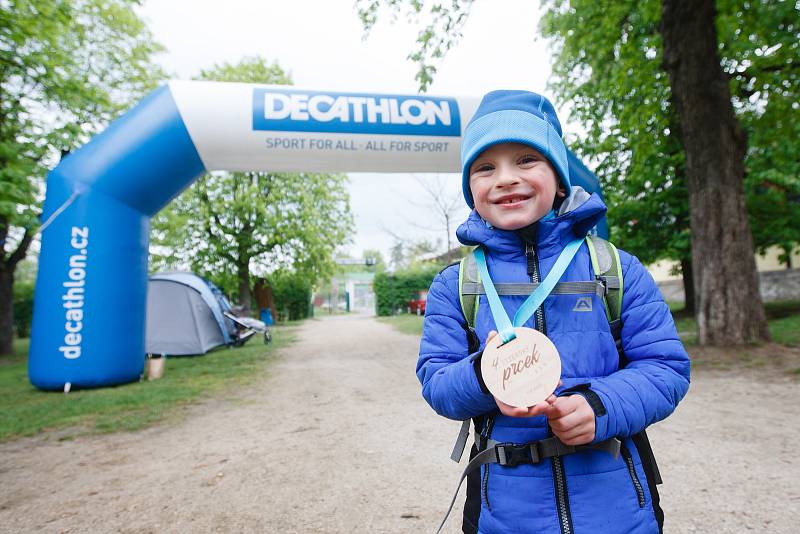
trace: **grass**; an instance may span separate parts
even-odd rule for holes
[[[390,325],[399,331],[406,334],[418,336],[421,335],[422,331],[423,316],[419,316],[410,314],[401,314],[399,315],[383,317],[378,317],[379,321]]]
[[[765,303],[765,311],[770,332],[775,343],[788,346],[800,346],[800,301],[793,300],[791,301],[784,301]],[[695,345],[697,341],[697,326],[693,316],[685,314],[682,309],[670,303],[677,329],[682,340],[688,345]]]
[[[771,334],[775,343],[788,346],[800,346],[800,300],[765,303],[765,309]],[[669,302],[668,304],[675,320],[676,327],[683,342],[688,345],[697,345],[697,325],[693,316],[685,312],[682,303]],[[389,324],[401,332],[417,336],[421,334],[423,317],[414,315],[402,314],[394,316],[377,318],[382,322]]]
[[[201,399],[248,383],[263,375],[264,368],[273,360],[276,350],[293,341],[293,328],[283,326],[272,328],[273,342],[264,346],[260,336],[254,336],[244,347],[235,349],[221,348],[199,357],[167,358],[163,379],[146,381],[113,387],[73,391],[66,395],[60,392],[47,392],[38,390],[31,385],[27,376],[27,362],[28,340],[16,340],[14,354],[0,358],[0,441],[37,434],[46,431],[58,431],[59,439],[69,439],[78,435],[137,430],[162,421],[181,418],[186,406]]]

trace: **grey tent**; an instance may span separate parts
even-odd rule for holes
[[[190,355],[203,354],[216,347],[232,343],[236,328],[223,314],[231,307],[220,291],[211,283],[192,273],[156,273],[149,278],[147,304],[146,339],[146,352],[150,354],[175,355]]]

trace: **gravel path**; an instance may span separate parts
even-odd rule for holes
[[[366,316],[347,316],[305,322],[298,334],[299,341],[287,349],[255,386],[197,406],[183,422],[132,433],[80,438],[62,443],[48,436],[0,444],[0,532],[95,532],[434,532],[461,469],[447,459],[459,424],[436,416],[421,398],[414,370],[418,341]],[[690,394],[673,417],[651,429],[651,440],[659,459],[665,484],[661,489],[669,532],[796,532],[800,517],[800,472],[796,451],[800,436],[797,418],[800,390],[790,379],[705,371],[696,372]],[[454,511],[446,531],[458,533],[460,511]]]

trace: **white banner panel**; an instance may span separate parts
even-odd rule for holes
[[[460,143],[464,128],[477,107],[480,98],[350,92],[306,90],[291,86],[281,86],[193,81],[169,83],[171,92],[194,144],[207,170],[339,172],[460,172]]]

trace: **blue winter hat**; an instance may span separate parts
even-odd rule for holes
[[[553,166],[568,196],[571,190],[568,167],[566,149],[561,137],[563,133],[553,105],[543,96],[529,91],[513,90],[500,90],[488,93],[483,98],[477,110],[465,129],[461,147],[462,177],[462,188],[465,199],[470,208],[474,208],[474,203],[469,184],[469,169],[476,158],[486,149],[497,144],[511,142],[519,143],[531,146],[547,158]]]

